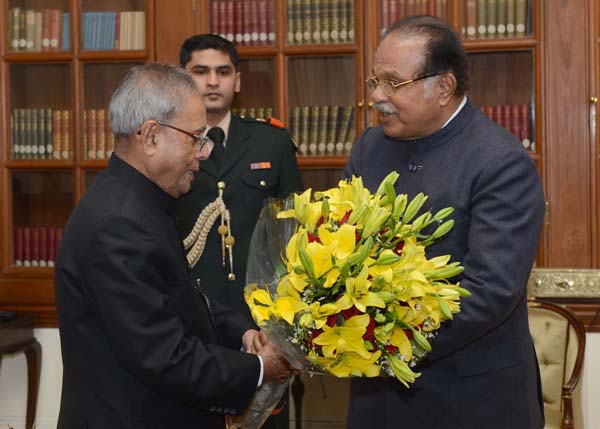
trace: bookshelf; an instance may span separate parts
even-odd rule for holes
[[[86,117],[88,112],[105,112],[111,95],[129,66],[153,59],[153,52],[154,0],[9,0],[1,2],[0,19],[0,51],[2,55],[1,82],[2,117],[0,154],[1,166],[0,185],[2,193],[0,256],[0,300],[4,307],[37,314],[41,326],[55,326],[53,280],[53,263],[63,227],[74,206],[92,181],[97,171],[106,165],[110,130],[103,126],[102,131]],[[88,145],[94,140],[94,148]]]

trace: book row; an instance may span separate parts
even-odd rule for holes
[[[274,16],[274,5],[273,0],[212,0],[210,6],[210,32],[221,36],[238,45],[245,46],[251,46],[272,45],[276,38]]]
[[[531,151],[535,151],[535,145],[532,133],[532,122],[531,107],[527,104],[514,104],[512,105],[491,105],[481,106],[482,112],[492,120],[515,135],[521,142],[524,147]]]
[[[287,41],[289,45],[310,44],[328,44],[351,43],[355,41],[355,21],[354,0],[287,0]]]
[[[10,120],[12,141],[12,159],[70,159],[73,153],[72,142],[70,135],[70,110],[55,110],[48,108],[33,109],[29,108],[17,108],[12,111]]]
[[[55,260],[59,243],[61,239],[63,231],[63,227],[49,227],[42,226],[38,227],[14,227],[14,246],[13,250],[14,260],[15,267],[53,267]]]
[[[70,49],[70,14],[57,9],[46,9],[40,10],[24,9],[20,7],[14,7],[9,10],[8,17],[9,21],[8,25],[10,50],[15,51],[30,51],[34,52],[45,51],[65,51]]]
[[[141,11],[127,11],[117,12],[111,11],[109,12],[86,12],[82,13],[82,41],[84,50],[141,50],[145,49],[145,12]]]
[[[88,109],[83,111],[83,124],[84,128],[83,137],[83,154],[86,159],[105,159],[109,158],[114,149],[115,142],[113,133],[109,123],[108,116],[105,109]]]
[[[355,124],[355,108],[351,106],[297,106],[291,107],[289,128],[292,138],[302,155],[323,156],[343,155],[350,152],[356,135]]]
[[[449,8],[448,6],[449,0],[381,0],[381,15],[382,35],[392,22],[394,22],[399,19],[409,16],[429,14],[428,15],[436,16],[447,21],[449,16]]]
[[[528,0],[466,0],[464,18],[465,25],[463,28],[463,34],[467,39],[486,38],[519,37],[524,37],[529,33],[527,20],[529,5]]]
[[[274,108],[270,107],[242,107],[238,108],[232,108],[231,110],[232,114],[237,115],[243,117],[250,117],[255,118],[266,119],[274,116]]]

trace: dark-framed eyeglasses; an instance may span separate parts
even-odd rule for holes
[[[386,96],[391,97],[395,94],[397,88],[404,86],[417,81],[436,76],[443,74],[444,73],[431,73],[433,74],[428,74],[412,79],[397,83],[390,80],[380,80],[377,76],[372,76],[366,79],[367,86],[371,92],[374,92],[378,86],[381,86],[382,91]]]
[[[201,130],[201,134],[192,133],[166,123],[160,121],[156,121],[159,125],[167,127],[180,132],[194,139],[197,151],[201,151],[207,142],[209,138],[203,134],[207,127],[203,127]]]

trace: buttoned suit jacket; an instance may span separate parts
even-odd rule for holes
[[[210,158],[200,163],[200,170],[193,184],[191,192],[179,199],[177,203],[178,224],[184,238],[189,233],[202,209],[218,196],[217,183],[222,180],[225,184],[224,201],[231,214],[231,229],[235,239],[233,263],[236,278],[234,282],[228,281],[229,261],[223,267],[221,241],[216,224],[210,231],[202,257],[192,270],[193,276],[199,279],[201,288],[212,299],[243,311],[250,317],[249,311],[243,297],[243,289],[246,283],[246,267],[251,236],[265,199],[272,197],[283,197],[303,189],[302,180],[298,169],[294,146],[287,131],[250,118],[243,118],[232,115],[223,159],[218,170]],[[252,163],[264,163],[260,165],[252,167]]]
[[[471,297],[461,299],[461,312],[445,323],[431,342],[433,351],[417,369],[423,373],[409,389],[392,379],[352,380],[348,422],[348,428],[375,427],[379,428],[518,429],[539,429],[543,427],[543,409],[537,360],[528,327],[526,284],[535,258],[544,212],[544,198],[535,163],[514,136],[484,116],[479,109],[469,102],[447,126],[424,139],[401,141],[385,137],[382,126],[366,129],[355,146],[344,171],[344,176],[361,175],[366,187],[375,192],[381,180],[393,169],[400,173],[395,190],[412,198],[421,191],[429,197],[424,208],[436,211],[449,206],[454,208],[454,227],[449,234],[427,249],[428,257],[449,254],[464,266],[460,284],[472,293]]]
[[[107,170],[99,174],[69,218],[60,244],[55,271],[56,297],[64,370],[58,428],[224,428],[225,414],[241,414],[255,391],[260,373],[260,363],[256,356],[240,352],[242,333],[254,326],[236,312],[208,301],[194,289],[176,228],[174,199],[114,154]]]

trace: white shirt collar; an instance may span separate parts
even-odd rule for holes
[[[455,118],[465,105],[467,101],[467,97],[465,96],[464,95],[463,99],[460,104],[452,115],[445,123],[442,127],[443,128],[446,126]]]

